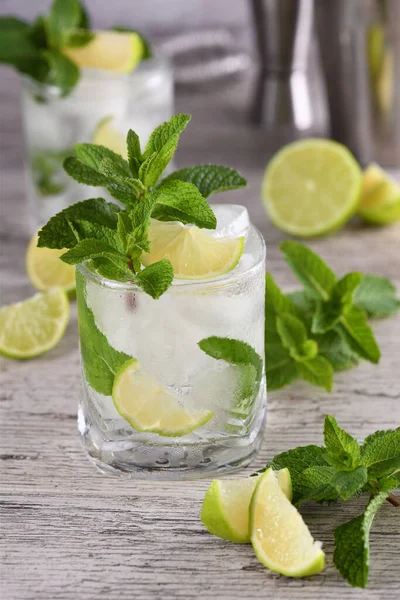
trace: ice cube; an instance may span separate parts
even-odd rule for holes
[[[250,225],[249,217],[247,209],[244,206],[231,204],[213,204],[211,206],[217,218],[217,229],[211,232],[213,236],[218,238],[223,237],[233,237],[246,236]]]

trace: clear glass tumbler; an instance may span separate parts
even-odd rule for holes
[[[86,263],[77,266],[77,296],[82,363],[83,393],[78,412],[78,426],[83,443],[90,458],[103,473],[139,478],[187,479],[230,472],[249,464],[258,451],[262,438],[266,409],[266,393],[264,361],[265,243],[257,229],[248,225],[243,255],[234,270],[218,278],[199,281],[175,280],[171,287],[160,299],[154,300],[134,285],[104,279]],[[137,430],[120,414],[118,403],[113,401],[116,376],[135,358],[141,378],[138,386],[135,373],[132,379],[132,388],[124,391],[132,394],[133,406],[139,402],[153,420],[154,390],[162,391],[162,398],[187,414],[207,413],[206,421],[191,430],[172,437],[163,435],[162,429],[157,431]],[[243,358],[226,360],[225,354],[208,355],[199,345],[199,341],[210,338],[236,340],[241,349],[245,346],[253,358],[248,365]],[[166,414],[160,400],[157,406],[161,416]],[[141,412],[142,425],[147,421]]]
[[[138,133],[143,145],[154,128],[171,117],[174,111],[173,69],[166,59],[154,58],[142,61],[130,75],[96,70],[83,70],[80,82],[70,95],[64,98],[60,97],[59,88],[38,84],[27,78],[23,79],[23,117],[26,145],[25,157],[28,192],[33,223],[35,229],[61,210],[82,199],[82,187],[64,172],[62,165],[64,158],[73,154],[73,148],[76,143],[93,141],[101,126],[107,124],[107,136],[116,152],[126,152],[124,141],[127,132],[130,128]],[[100,194],[98,188],[88,188],[86,197],[106,196],[102,189]]]

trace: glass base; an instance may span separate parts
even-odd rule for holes
[[[83,444],[91,461],[105,475],[137,479],[172,480],[186,480],[218,476],[237,471],[249,465],[257,455],[263,438],[266,411],[265,407],[260,411],[250,431],[246,436],[221,438],[217,440],[198,439],[195,443],[181,443],[172,439],[168,445],[164,440],[159,444],[146,444],[144,440],[138,441],[131,440],[121,441],[107,440],[94,422],[87,418],[81,405],[78,412],[78,427]]]

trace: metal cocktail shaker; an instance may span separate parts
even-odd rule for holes
[[[363,165],[373,161],[387,167],[400,168],[400,0],[315,0],[317,30],[328,98],[332,137],[349,147]]]

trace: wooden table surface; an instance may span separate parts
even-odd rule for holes
[[[234,600],[267,598],[395,600],[400,594],[400,512],[386,503],[376,518],[372,533],[372,563],[369,585],[365,591],[349,588],[332,565],[334,527],[360,513],[365,499],[329,507],[309,504],[301,509],[314,535],[324,543],[328,563],[323,575],[306,580],[292,580],[270,574],[256,559],[250,546],[231,544],[207,534],[199,519],[200,505],[209,481],[163,483],[107,478],[99,474],[86,458],[79,442],[76,425],[76,409],[80,386],[76,312],[73,306],[71,322],[61,343],[44,357],[25,362],[2,360],[0,401],[1,415],[1,568],[0,587],[2,600],[144,600],[195,599]],[[384,355],[378,367],[365,363],[348,373],[338,374],[332,394],[298,382],[283,391],[269,394],[267,424],[262,452],[247,473],[260,467],[276,453],[298,445],[321,443],[324,414],[333,414],[343,426],[359,437],[400,424],[400,316],[380,321],[373,325]],[[234,106],[233,93],[213,109],[196,95],[178,101],[178,109],[193,111],[194,119],[183,138],[178,160],[179,165],[218,161],[238,167],[249,180],[249,189],[227,195],[225,200],[245,204],[268,243],[268,268],[282,285],[292,287],[295,283],[278,250],[278,242],[285,237],[269,224],[258,198],[261,170],[267,159],[265,134],[248,129],[239,106]],[[23,269],[29,231],[22,165],[22,140],[18,98],[18,79],[4,69],[0,71],[1,212],[1,304],[24,299],[33,292]],[[372,230],[354,224],[332,237],[310,243],[341,274],[354,269],[390,277],[400,288],[400,226]]]

